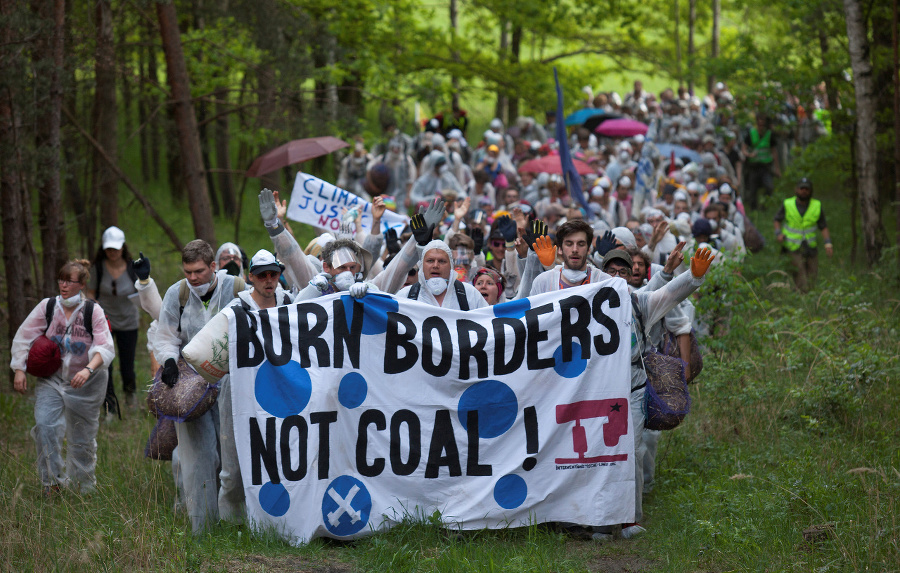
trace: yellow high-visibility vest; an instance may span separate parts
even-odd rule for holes
[[[789,251],[797,251],[805,240],[810,248],[814,248],[818,245],[816,239],[817,223],[821,213],[821,202],[816,199],[810,199],[810,204],[805,213],[801,216],[796,204],[797,197],[792,197],[784,201],[785,217],[784,226],[782,230],[785,238],[785,245]]]

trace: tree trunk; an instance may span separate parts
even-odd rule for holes
[[[38,113],[35,124],[35,147],[41,168],[38,173],[39,213],[40,234],[42,239],[42,274],[41,291],[44,296],[51,296],[57,289],[56,274],[67,258],[66,237],[61,197],[60,162],[62,83],[64,68],[65,18],[65,0],[56,0],[49,2],[42,0],[33,0],[32,9],[42,20],[52,23],[52,33],[41,34],[35,42],[35,54],[36,66],[40,66],[41,88],[36,90],[35,109]]]
[[[28,286],[32,286],[29,275],[28,246],[29,235],[25,232],[20,170],[15,151],[16,140],[15,129],[17,119],[16,82],[24,77],[25,68],[19,48],[14,43],[20,40],[15,33],[13,21],[16,8],[16,0],[0,0],[0,219],[2,223],[3,255],[6,283],[6,301],[8,342],[13,339],[18,328],[30,311],[25,298]]]
[[[859,200],[867,262],[870,267],[879,261],[883,244],[883,230],[880,218],[880,209],[876,175],[876,96],[874,91],[873,72],[870,56],[866,18],[859,0],[844,0],[849,49],[855,89],[857,120],[857,168],[859,180]]]
[[[140,158],[142,179],[145,183],[151,180],[149,146],[149,131],[151,127],[148,122],[149,112],[145,95],[145,91],[147,87],[145,83],[146,77],[146,53],[142,46],[137,49],[138,55],[138,75],[140,79],[138,93],[138,116],[139,132]]]
[[[159,126],[160,122],[157,118],[166,116],[157,113],[147,127],[149,130],[151,169],[153,181],[159,181],[160,172],[160,131]],[[159,83],[156,48],[152,41],[154,34],[152,23],[149,18],[145,19],[146,25],[145,29],[147,34],[147,64],[148,80],[155,85]],[[148,111],[154,114],[158,100],[153,89],[146,89],[145,94]]]
[[[215,231],[210,206],[210,200],[206,183],[196,119],[192,102],[188,77],[181,43],[176,11],[173,4],[156,3],[156,8],[167,67],[167,77],[172,96],[185,182],[187,187],[189,203],[196,237],[215,245]]]
[[[451,35],[451,45],[455,46],[457,44],[458,24],[458,11],[457,0],[450,0],[449,13],[450,17]],[[457,109],[459,106],[459,94],[460,88],[459,79],[455,73],[451,77],[451,83],[453,91],[451,105],[452,109]],[[460,55],[458,50],[453,50],[452,55],[454,62],[460,63]]]
[[[517,67],[519,62],[522,37],[523,31],[521,25],[514,25],[512,29],[510,51],[510,66]],[[508,118],[510,123],[514,122],[520,114],[519,109],[519,99],[514,91],[508,101]]]
[[[96,33],[95,74],[96,80],[94,106],[94,137],[117,161],[117,113],[115,47],[112,20],[112,12],[109,0],[97,0],[95,14]],[[94,153],[95,191],[99,201],[101,226],[106,227],[118,224],[118,180],[111,168],[100,156]]]
[[[712,22],[711,45],[711,57],[714,59],[719,56],[720,24],[721,0],[712,0]],[[716,81],[714,74],[709,74],[707,78],[707,93],[712,92]]]
[[[676,70],[679,88],[683,85],[684,81],[682,70],[682,56],[680,36],[680,11],[679,0],[674,0],[674,30],[676,54]]]
[[[893,70],[893,82],[894,144],[895,182],[895,196],[896,242],[898,248],[897,257],[898,270],[900,270],[900,32],[898,32],[898,0],[892,0],[892,38]]]
[[[696,0],[689,0],[689,27],[688,50],[688,91],[693,97],[694,93],[694,62],[695,46],[694,39],[696,19]]]
[[[216,93],[216,100],[215,111],[218,117],[215,123],[215,138],[217,166],[221,170],[219,174],[219,188],[221,192],[223,211],[229,219],[234,219],[236,208],[236,200],[230,155],[229,116],[224,113],[228,110],[227,95],[227,90],[223,88]]]
[[[504,67],[507,59],[508,39],[508,21],[502,20],[500,24],[501,33],[500,38],[500,43],[498,55],[498,67]],[[508,99],[503,87],[498,89],[496,104],[495,115],[504,122],[504,125],[508,125],[506,118]]]

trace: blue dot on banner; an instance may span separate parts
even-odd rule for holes
[[[492,306],[493,312],[496,317],[523,318],[525,314],[531,307],[529,299],[524,298]]]
[[[349,409],[354,409],[361,405],[364,401],[367,395],[367,383],[364,377],[358,372],[351,372],[343,376],[339,385],[338,396],[340,404]]]
[[[459,401],[458,412],[459,419],[463,427],[467,430],[468,411],[477,410],[478,414],[478,436],[483,439],[494,438],[502,434],[512,427],[518,412],[518,402],[515,394],[511,388],[502,382],[491,380],[485,380],[472,385],[463,393]]]
[[[356,299],[348,295],[341,296],[347,322],[349,328],[352,324],[353,315],[355,307],[353,303],[356,300],[362,304],[364,314],[362,330],[362,334],[369,335],[375,335],[384,334],[387,329],[387,312],[397,312],[400,304],[393,298],[383,294],[371,293],[360,299]]]
[[[283,516],[290,509],[290,497],[284,485],[268,482],[259,489],[259,500],[261,508],[269,514],[275,517]]]
[[[505,509],[514,509],[522,505],[527,497],[528,489],[525,480],[521,477],[514,474],[510,474],[500,478],[495,485],[494,490],[494,498],[498,505]]]
[[[322,512],[323,522],[327,530],[335,536],[343,537],[354,535],[362,530],[367,526],[372,507],[372,501],[371,496],[366,487],[360,480],[348,475],[342,475],[331,482],[326,489],[322,502]]]
[[[554,369],[559,376],[567,378],[575,378],[581,375],[585,371],[588,360],[581,358],[581,348],[579,344],[572,342],[572,360],[568,362],[563,362],[563,346],[557,348],[553,355],[554,363]]]
[[[255,397],[260,406],[273,416],[283,418],[300,413],[307,405],[310,399],[312,386],[309,373],[296,362],[290,361],[282,366],[273,366],[270,361],[265,361],[257,372],[255,386]]]

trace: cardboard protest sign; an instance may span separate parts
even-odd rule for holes
[[[333,233],[339,230],[344,210],[357,209],[362,215],[361,224],[364,230],[369,231],[372,225],[371,204],[354,194],[308,174],[298,172],[295,181],[287,213],[289,219],[317,227]],[[399,235],[409,220],[407,216],[386,210],[382,218],[380,233],[394,227]]]
[[[277,308],[249,312],[238,306],[227,309],[234,430],[249,518],[256,527],[276,529],[296,544],[321,536],[350,539],[387,529],[408,515],[431,516],[437,511],[448,528],[499,528],[551,521],[596,525],[632,522],[634,518],[634,436],[630,415],[631,300],[623,280],[611,280],[467,312],[444,310],[415,301],[372,293],[358,300],[339,294]]]

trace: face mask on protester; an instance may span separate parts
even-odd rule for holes
[[[61,302],[64,307],[69,308],[73,308],[79,304],[81,300],[81,292],[67,298],[63,298]]]
[[[344,271],[335,276],[334,279],[335,286],[341,291],[345,291],[349,289],[356,281],[355,277],[353,273],[349,271]]]
[[[587,276],[587,272],[583,270],[581,271],[576,270],[572,269],[564,268],[562,271],[564,277],[568,282],[573,283],[577,283],[583,281]]]
[[[188,285],[192,292],[194,292],[197,296],[201,298],[207,294],[210,288],[212,283],[211,282],[196,286]]]
[[[441,277],[433,277],[426,280],[426,286],[429,290],[434,296],[438,296],[445,292],[448,286],[449,280]]]

